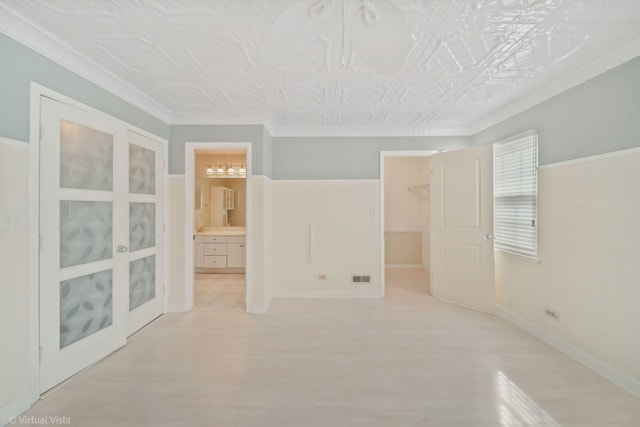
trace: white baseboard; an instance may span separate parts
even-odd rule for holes
[[[247,308],[247,312],[251,314],[263,314],[267,312],[268,308],[268,306],[264,305],[259,305],[255,304],[253,305],[252,305]]]
[[[182,312],[189,311],[185,304],[171,304],[171,303],[166,305],[166,309],[165,311],[166,313],[173,312]]]
[[[386,263],[385,268],[398,269],[422,269],[424,265],[420,264],[387,264]]]
[[[375,290],[331,290],[319,291],[315,290],[313,291],[296,291],[298,290],[290,291],[285,290],[283,291],[273,291],[273,298],[309,298],[313,299],[332,298],[379,298],[385,296],[382,290],[377,289]]]
[[[568,356],[630,393],[640,398],[640,382],[619,371],[598,359],[558,337],[546,331],[515,313],[502,306],[496,305],[495,309],[495,313],[499,316],[513,323]]]
[[[13,420],[26,411],[38,400],[39,396],[36,394],[29,392],[24,393],[24,394],[0,408],[0,426],[9,425]]]

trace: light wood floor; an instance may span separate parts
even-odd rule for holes
[[[401,283],[406,271],[389,273],[386,299],[357,299],[275,300],[266,315],[250,315],[241,310],[197,309],[187,313],[165,315],[133,337],[125,347],[69,381],[35,405],[25,416],[67,416],[76,426],[364,426],[370,427],[419,426],[508,426],[587,427],[640,426],[640,401],[504,320],[439,302],[428,296],[425,281],[407,279],[408,286]]]

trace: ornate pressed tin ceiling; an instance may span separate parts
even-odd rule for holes
[[[0,30],[170,123],[265,123],[273,135],[391,135],[470,134],[613,66],[640,54],[640,0],[367,0],[383,12],[390,2],[404,13],[411,47],[403,67],[392,75],[382,75],[369,68],[351,42],[350,24],[363,0],[344,0],[348,11],[347,30],[343,33],[341,0],[0,0]],[[265,64],[260,57],[261,45],[279,18],[294,7],[306,9],[326,3],[331,25],[315,34],[303,14],[298,24],[288,22],[287,32],[301,35],[282,43],[283,56],[277,64]],[[384,55],[379,38],[371,37],[372,43],[364,48]],[[343,43],[346,52],[340,60]]]

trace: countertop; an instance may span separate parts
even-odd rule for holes
[[[200,231],[196,231],[194,235],[209,235],[232,236],[242,236],[246,235],[246,227],[232,226],[226,227],[205,227]]]

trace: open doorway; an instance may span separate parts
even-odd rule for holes
[[[381,210],[382,214],[381,229],[382,253],[381,259],[383,283],[386,291],[387,287],[400,287],[413,293],[431,294],[429,277],[430,265],[430,156],[438,151],[382,151],[381,156]]]
[[[250,144],[196,143],[186,143],[187,163],[185,184],[186,200],[185,234],[188,242],[185,253],[185,286],[186,304],[189,308],[238,309],[247,310],[250,285],[250,262],[247,263],[251,236],[250,157]]]

